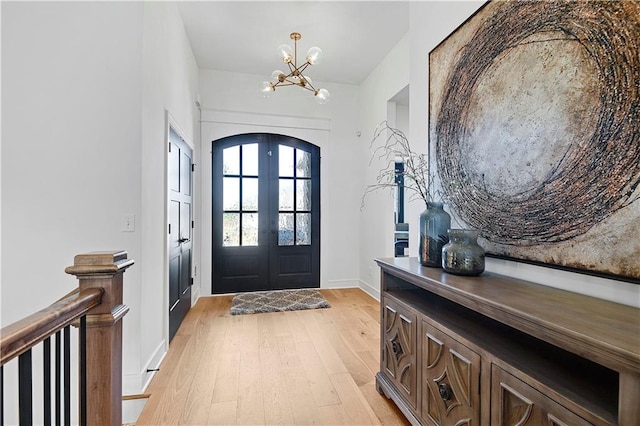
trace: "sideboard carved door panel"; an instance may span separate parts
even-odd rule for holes
[[[492,424],[503,426],[532,426],[536,425],[565,426],[592,425],[590,423],[565,408],[545,395],[541,393],[499,367],[492,365],[492,393],[491,397],[492,407]]]
[[[429,324],[423,320],[421,330],[421,339],[422,349],[420,361],[422,394],[421,417],[430,424],[439,425],[478,425],[480,420],[480,368],[481,358],[478,354]]]
[[[384,301],[383,325],[384,341],[382,351],[382,363],[384,372],[395,385],[397,389],[416,410],[417,401],[416,388],[417,384],[416,345],[417,330],[416,325],[416,315],[401,304],[385,296]]]

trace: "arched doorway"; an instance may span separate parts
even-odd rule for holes
[[[320,148],[303,140],[283,135],[264,133],[250,133],[223,138],[212,142],[212,294],[279,289],[320,287]]]

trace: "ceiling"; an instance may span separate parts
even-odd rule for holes
[[[266,81],[275,69],[285,70],[286,66],[278,56],[277,49],[280,44],[294,44],[289,35],[293,32],[300,32],[302,37],[298,44],[298,65],[303,61],[309,48],[317,46],[323,50],[321,62],[309,68],[305,74],[317,81],[359,85],[409,30],[409,1],[302,1],[288,2],[266,1],[191,1],[177,3],[199,68],[264,75]]]

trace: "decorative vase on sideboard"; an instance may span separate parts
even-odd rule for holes
[[[474,276],[479,275],[485,270],[485,253],[483,248],[477,243],[478,233],[476,230],[464,229],[449,229],[448,234],[451,241],[442,248],[442,267],[446,272],[458,275]]]
[[[449,240],[447,233],[451,225],[451,217],[443,208],[443,203],[439,202],[426,202],[426,209],[420,214],[420,231],[419,254],[419,260],[422,266],[442,267],[442,248]]]

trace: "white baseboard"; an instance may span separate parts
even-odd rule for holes
[[[191,307],[195,306],[195,303],[196,305],[198,299],[201,297],[200,292],[201,294],[201,290],[200,285],[192,285]]]
[[[140,393],[142,388],[142,378],[143,376],[141,372],[137,373],[123,374],[122,381],[122,391],[123,395],[127,395],[136,394]]]
[[[137,399],[123,400],[122,405],[122,424],[135,424],[144,406],[148,400],[147,398]]]
[[[123,395],[134,395],[143,394],[160,365],[167,353],[168,348],[165,340],[162,340],[140,372],[136,374],[128,374],[123,376]],[[147,398],[139,398],[137,399],[131,399],[123,400],[122,407],[122,414],[123,424],[134,424],[147,401]]]
[[[380,299],[380,291],[379,289],[364,281],[360,280],[359,283],[359,287],[368,294],[375,299],[379,301]]]
[[[153,370],[157,369],[162,361],[168,350],[164,339],[158,346],[140,372],[123,375],[122,390],[123,395],[135,395],[143,393],[148,386],[155,373]]]
[[[144,392],[148,386],[151,380],[162,362],[168,351],[168,347],[164,339],[158,346],[144,367],[141,373],[142,378],[141,381],[142,385],[139,392]]]
[[[320,284],[322,289],[329,289],[350,288],[359,287],[359,280],[355,279],[342,279],[338,280],[330,280],[324,285]]]

